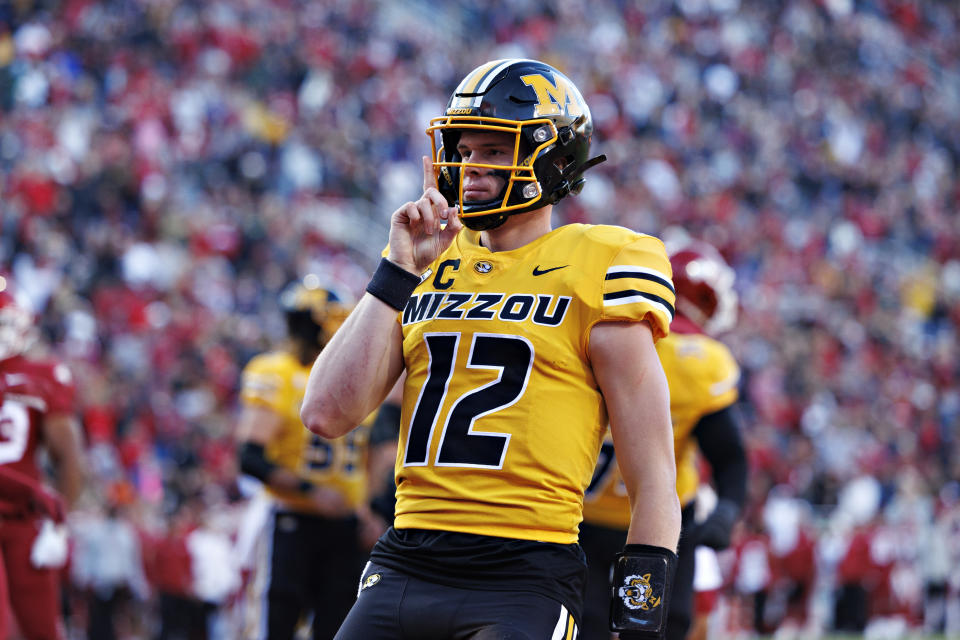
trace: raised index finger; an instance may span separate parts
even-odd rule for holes
[[[433,165],[431,160],[427,155],[422,156],[423,172],[423,190],[425,193],[428,189],[437,187],[436,176],[433,169]]]

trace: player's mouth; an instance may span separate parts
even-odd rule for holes
[[[482,201],[489,200],[497,196],[499,192],[499,184],[493,184],[500,182],[491,176],[483,178],[470,180],[465,182],[464,187],[463,196],[465,201]]]
[[[484,189],[470,189],[464,188],[464,200],[469,201],[485,200],[489,199],[488,195],[489,191]]]

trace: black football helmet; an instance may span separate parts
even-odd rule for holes
[[[548,64],[530,59],[503,59],[488,62],[471,71],[461,82],[448,102],[444,117],[432,118],[426,131],[431,140],[438,189],[450,205],[459,205],[460,218],[466,227],[476,230],[492,229],[504,223],[508,216],[533,210],[557,202],[568,194],[580,192],[584,182],[583,173],[589,168],[605,160],[603,155],[590,159],[589,150],[593,129],[590,111],[579,90],[566,76]],[[466,129],[513,133],[515,141],[512,164],[507,165],[465,163],[457,150],[460,134]],[[463,202],[463,179],[466,166],[494,170],[505,180],[504,190],[496,197],[487,201]]]
[[[320,278],[315,274],[309,274],[301,280],[290,283],[280,294],[280,303],[286,317],[288,332],[291,337],[304,343],[322,348],[329,340],[346,318],[350,311],[350,306],[346,301],[346,295],[338,294],[331,288],[322,284]]]

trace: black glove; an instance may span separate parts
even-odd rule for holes
[[[701,523],[695,526],[693,537],[697,545],[702,545],[718,550],[722,550],[728,547],[730,543],[732,529],[739,515],[740,508],[733,502],[725,499],[720,499],[712,513]]]

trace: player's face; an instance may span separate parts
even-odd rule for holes
[[[461,136],[457,148],[464,162],[483,164],[504,165],[508,166],[513,163],[515,138],[513,134],[505,132],[477,131],[466,130]],[[465,202],[490,200],[500,196],[505,185],[505,178],[495,174],[493,169],[473,167],[467,167],[464,172],[463,197]]]

